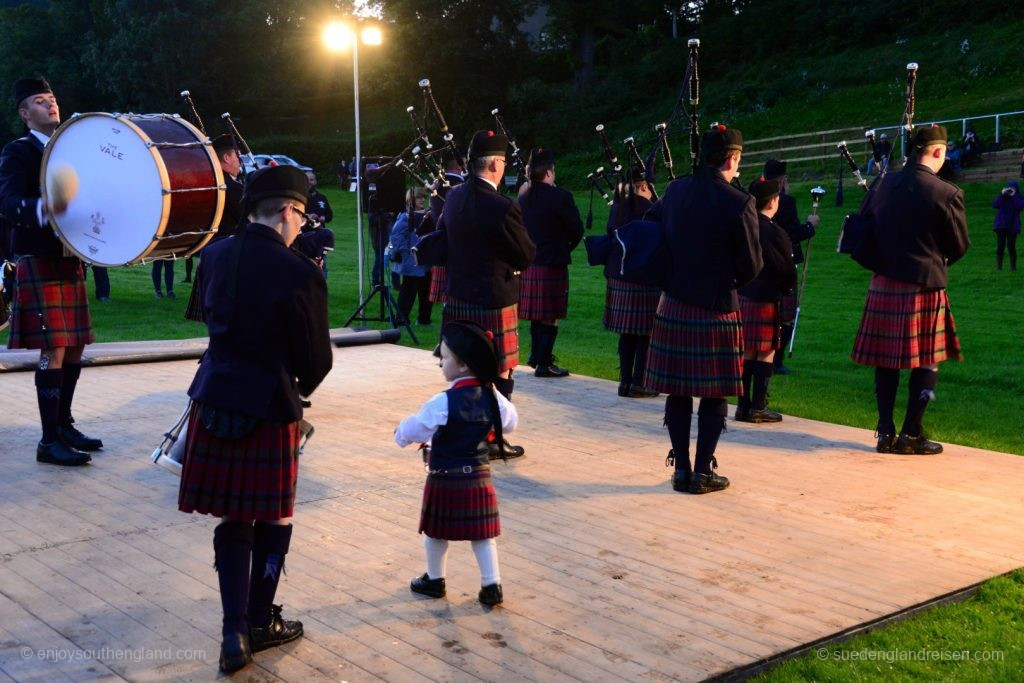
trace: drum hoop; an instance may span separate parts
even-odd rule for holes
[[[125,124],[141,138],[147,149],[155,161],[161,183],[162,205],[160,222],[154,234],[154,238],[136,259],[121,265],[128,266],[146,262],[146,257],[158,244],[166,229],[170,216],[171,195],[170,180],[165,163],[158,150],[158,145],[138,126],[131,121],[130,116],[147,116],[142,115],[101,112],[74,113],[59,126],[44,149],[40,171],[40,187],[44,208],[46,204],[46,173],[50,156],[56,139],[72,122],[84,117],[93,116],[112,118]],[[216,233],[225,205],[224,177],[219,162],[213,153],[211,140],[196,127],[176,115],[160,115],[191,130],[196,136],[196,140],[206,153],[214,172],[215,187],[220,189],[216,193],[216,206],[210,232],[193,248],[185,253],[182,258],[190,257],[204,247]],[[88,264],[94,263],[92,258],[79,251],[65,239],[56,216],[49,216],[49,222],[54,226],[54,232],[63,245],[66,255],[73,255]]]

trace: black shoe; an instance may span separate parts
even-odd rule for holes
[[[47,444],[40,442],[37,447],[37,462],[46,463],[64,466],[78,466],[88,464],[91,460],[91,456],[87,453],[69,448],[58,440]]]
[[[618,387],[618,397],[628,397],[631,387],[627,384],[620,383]]]
[[[537,362],[534,356],[532,354],[528,357],[527,364],[528,366],[532,368],[537,368]]]
[[[923,434],[915,437],[900,433],[893,452],[901,454],[907,454],[930,455],[938,454],[943,452],[943,447],[940,443],[928,440]]]
[[[441,598],[446,595],[445,578],[434,579],[430,579],[428,574],[424,573],[422,576],[413,580],[410,585],[412,592],[434,598]]]
[[[494,606],[503,602],[503,592],[500,584],[492,584],[487,586],[482,587],[478,595],[479,602],[487,606]]]
[[[521,457],[525,454],[525,449],[521,446],[511,445],[505,439],[504,443],[505,457],[509,459]],[[489,454],[489,459],[494,460],[501,459],[500,449],[497,442],[488,442]]]
[[[750,416],[751,410],[750,400],[744,396],[740,396],[738,400],[736,409],[734,415],[734,421],[745,422],[751,422]]]
[[[683,470],[675,470],[671,481],[673,490],[680,492],[687,492],[692,479],[692,475],[690,472]]]
[[[272,617],[269,625],[261,628],[255,627],[250,627],[250,640],[252,652],[258,652],[296,640],[303,635],[303,624],[299,621],[284,620],[281,616],[282,605],[271,605]]]
[[[895,452],[897,441],[897,436],[894,434],[877,434],[876,452],[886,454]]]
[[[86,436],[72,425],[68,425],[58,427],[58,440],[68,447],[82,451],[95,451],[102,448],[103,444],[100,439]]]
[[[752,409],[749,414],[747,421],[754,423],[773,423],[782,422],[783,416],[779,413],[771,410],[766,407],[762,409]]]
[[[155,293],[155,298],[159,299],[164,298],[164,294],[160,290],[156,290]]]
[[[569,377],[569,371],[559,367],[553,363],[548,365],[537,366],[534,374],[536,377],[553,378]]]
[[[696,494],[702,494],[722,490],[728,487],[730,483],[727,478],[716,474],[713,472],[709,474],[694,473],[691,477],[688,489],[689,493]]]
[[[791,374],[791,370],[786,366],[784,364],[780,364],[774,368],[773,373],[777,375],[787,375]]]
[[[652,398],[661,395],[657,392],[649,391],[641,387],[633,386],[627,391],[627,396],[631,398]]]
[[[243,634],[231,634],[222,641],[219,663],[219,669],[227,675],[243,668],[252,661],[252,652],[248,635]]]

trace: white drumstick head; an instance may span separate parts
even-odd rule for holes
[[[69,204],[78,194],[79,182],[77,173],[73,167],[66,163],[59,163],[47,174],[46,191],[46,202],[48,210],[55,214],[62,214],[66,211]]]

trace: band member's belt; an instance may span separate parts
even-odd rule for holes
[[[467,465],[460,467],[434,470],[427,465],[424,466],[425,472],[432,475],[460,474],[470,474],[483,471],[488,471],[491,469],[489,464],[473,466]]]

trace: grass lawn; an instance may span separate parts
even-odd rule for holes
[[[995,271],[992,201],[1002,183],[981,183],[964,186],[973,248],[951,269],[948,291],[965,355],[965,362],[942,364],[936,402],[929,408],[925,422],[930,435],[937,440],[1023,455],[1024,451],[1024,412],[1018,412],[1023,387],[1024,272]],[[1024,612],[1024,572],[988,581],[978,595],[960,604],[937,608],[905,622],[861,636],[835,649],[845,653],[821,659],[814,653],[782,665],[765,675],[768,680],[870,680],[902,678],[966,680],[1018,680],[1024,665],[1021,619]],[[793,357],[786,360],[793,373],[772,380],[772,407],[786,414],[871,429],[875,422],[872,369],[855,365],[849,358],[870,275],[834,249],[842,217],[858,205],[860,190],[847,185],[845,207],[834,207],[834,184],[821,205],[822,222],[810,250],[806,288]],[[206,336],[204,327],[182,320],[190,285],[177,284],[178,299],[155,299],[148,266],[111,270],[112,301],[91,306],[98,342]],[[556,349],[560,364],[576,373],[617,380],[616,336],[601,327],[605,282],[600,269],[588,267],[581,247],[571,268],[572,286],[568,319],[563,322]],[[326,188],[335,210],[336,251],[329,257],[330,325],[341,326],[358,305],[354,195]],[[900,653],[924,649],[942,651],[1003,651],[1003,662],[947,654],[942,661],[906,661]],[[435,307],[433,329],[417,328],[421,349],[434,347],[441,311]],[[809,182],[791,187],[803,212],[810,210]],[[602,232],[608,209],[597,199],[592,233]],[[903,414],[906,375],[897,405],[897,420]],[[588,195],[577,193],[577,200],[585,219]],[[880,652],[873,659],[850,660],[867,650]],[[379,315],[379,301],[372,301],[368,314]],[[529,343],[528,326],[521,326],[523,346]],[[181,282],[184,265],[176,263],[176,280]],[[365,259],[365,282],[373,259]]]

